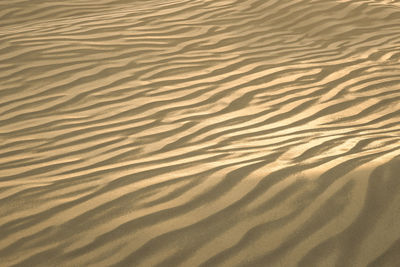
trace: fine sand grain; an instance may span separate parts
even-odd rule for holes
[[[42,267],[63,266],[93,266],[174,267],[178,266],[315,267],[396,267],[400,266],[400,1],[355,0],[71,0],[0,0],[0,266]]]

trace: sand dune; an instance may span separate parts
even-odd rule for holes
[[[294,0],[290,1],[264,0],[205,0],[129,1],[125,0],[17,1],[2,0],[0,4],[0,266],[340,266],[400,266],[400,2],[371,0]]]

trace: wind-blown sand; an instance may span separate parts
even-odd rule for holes
[[[273,266],[400,267],[400,1],[350,0],[346,1],[324,0],[170,0],[164,1],[90,0],[1,0],[0,5],[0,266]]]

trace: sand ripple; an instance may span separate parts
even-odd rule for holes
[[[165,1],[89,0],[55,1],[2,0],[0,8],[0,266],[341,266],[400,266],[400,32],[400,1],[354,0],[270,0],[169,0]]]

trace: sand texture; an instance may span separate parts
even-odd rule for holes
[[[400,1],[360,0],[56,0],[0,0],[0,267],[96,267],[100,266],[165,267],[240,267],[400,267]]]

